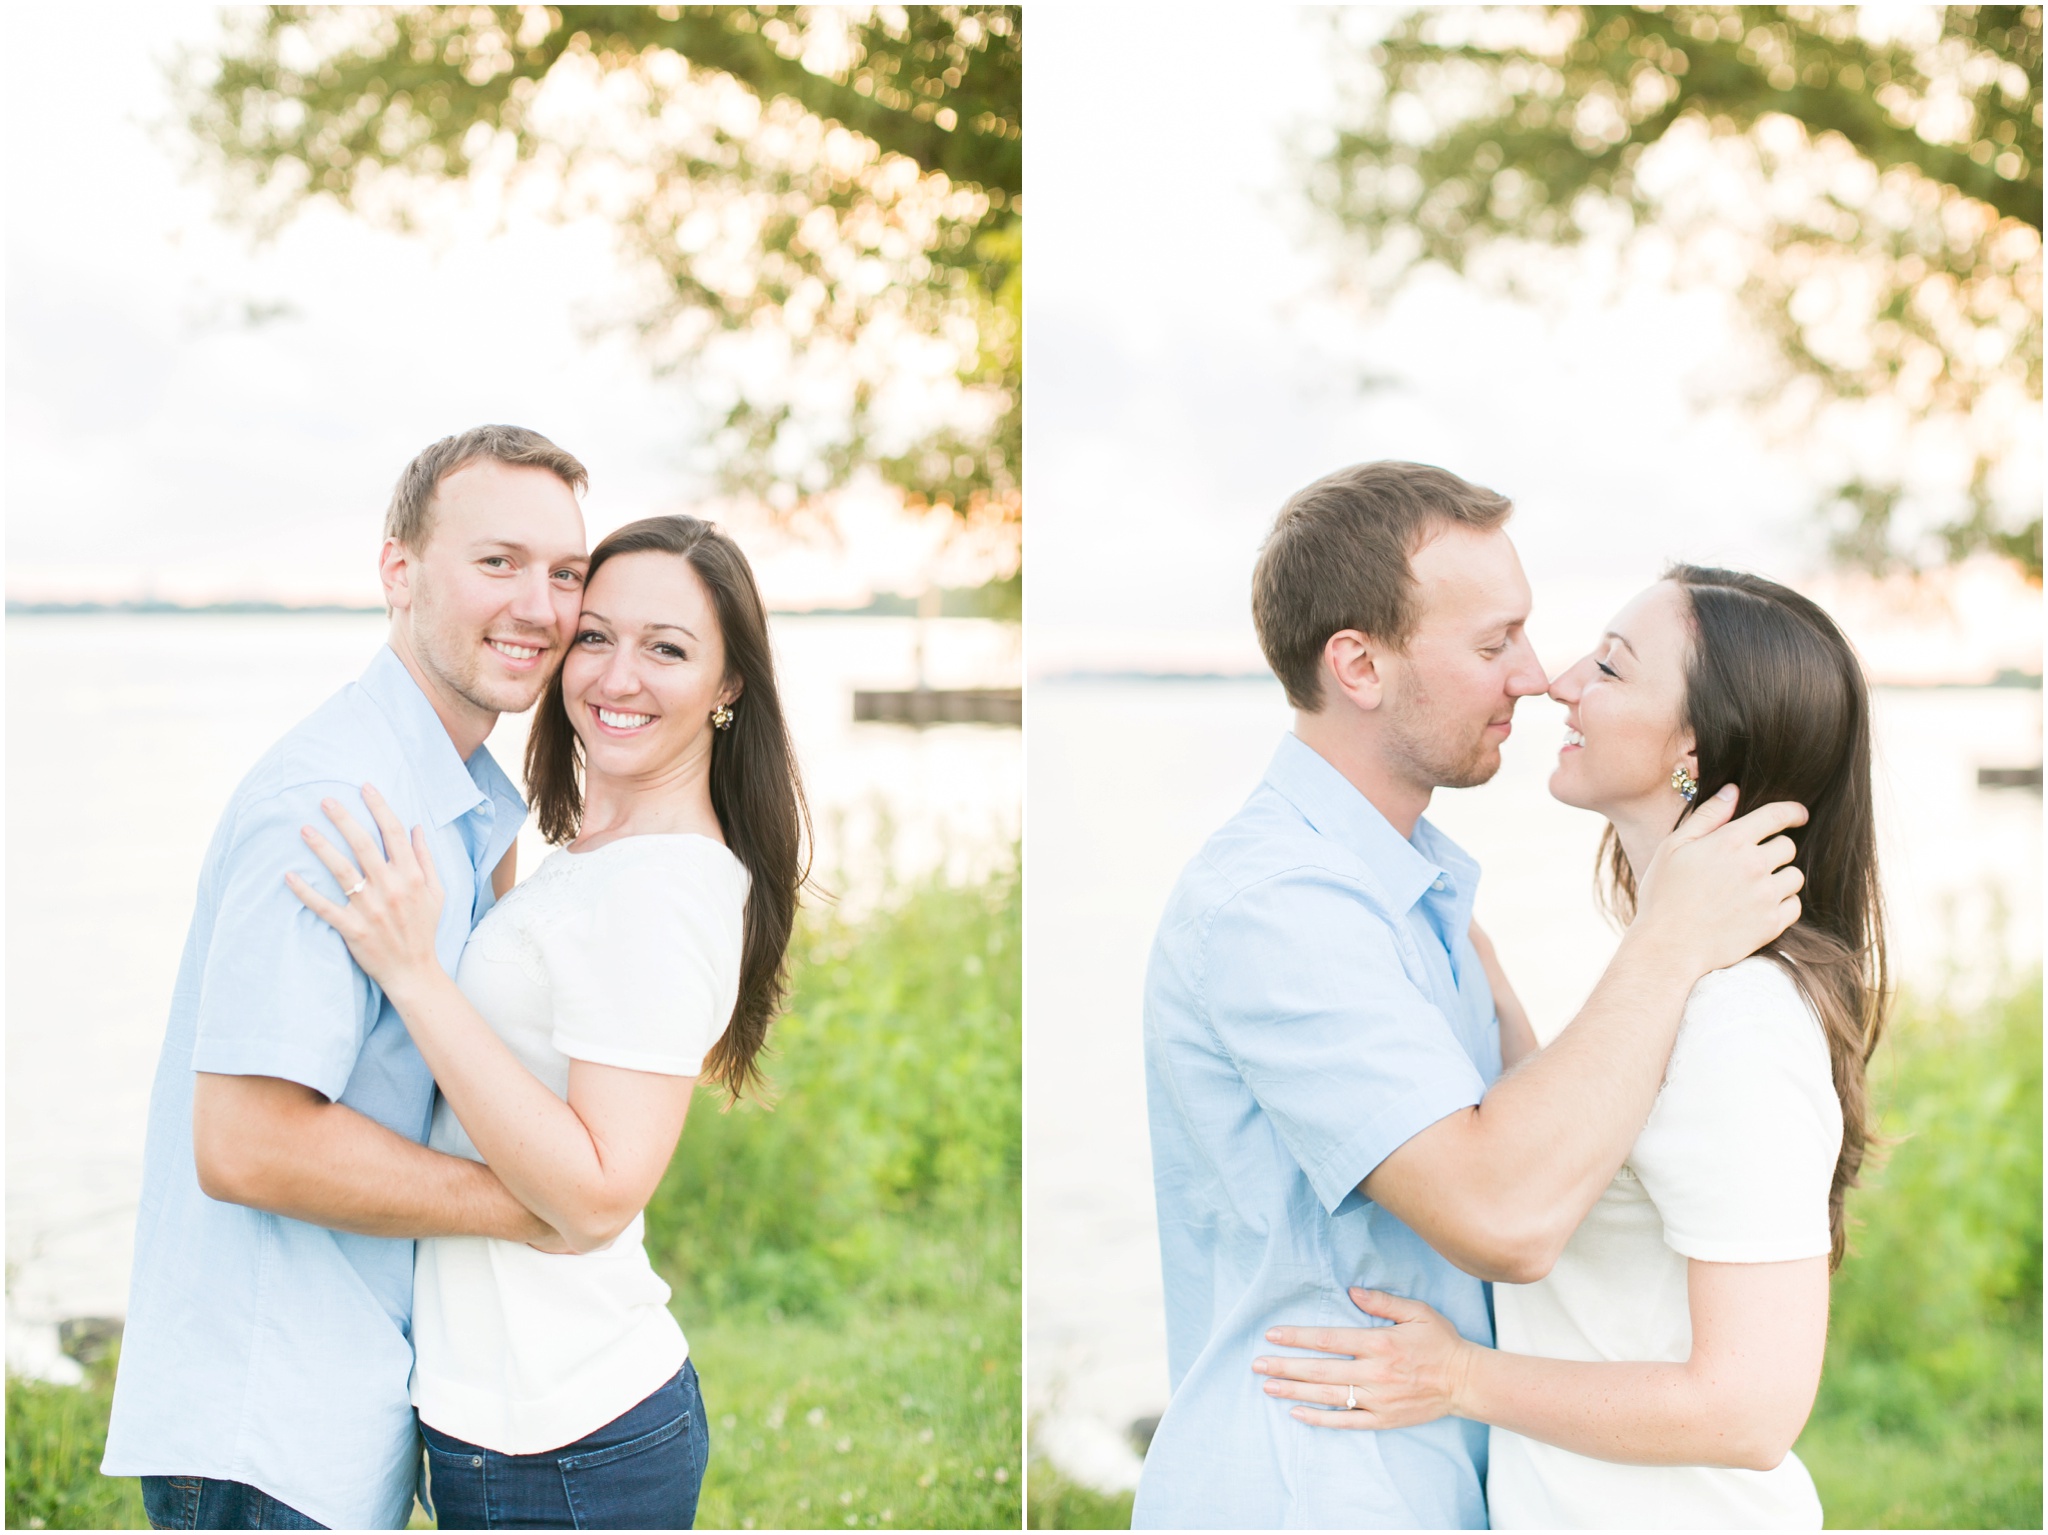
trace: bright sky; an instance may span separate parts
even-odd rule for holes
[[[18,598],[237,597],[373,602],[380,517],[400,467],[435,437],[487,420],[538,428],[583,458],[593,474],[586,509],[591,535],[654,512],[703,509],[704,487],[687,468],[697,431],[682,390],[656,382],[626,338],[592,339],[599,322],[621,312],[624,287],[606,227],[513,214],[500,232],[480,215],[425,239],[377,233],[329,208],[313,207],[264,249],[214,222],[214,194],[182,171],[187,151],[171,122],[163,64],[180,44],[205,45],[218,24],[210,6],[113,4],[95,8],[91,73],[38,66],[75,50],[77,15],[58,8],[16,14],[7,97],[7,593]],[[771,602],[861,601],[871,588],[915,589],[935,540],[883,508],[854,506],[844,515],[841,541],[804,546],[742,527]],[[251,324],[250,305],[279,315]]]
[[[1038,675],[1076,668],[1241,669],[1259,665],[1248,613],[1248,577],[1258,543],[1287,494],[1339,465],[1379,457],[1437,462],[1516,500],[1513,533],[1538,597],[1532,632],[1545,658],[1559,665],[1581,652],[1616,608],[1672,558],[1740,566],[1804,583],[1838,608],[1878,673],[1936,675],[2039,663],[2039,596],[1995,569],[1922,599],[1910,615],[1836,582],[1813,583],[1819,545],[1806,512],[1821,481],[1792,444],[1774,449],[1738,410],[1701,403],[1740,361],[1729,340],[1736,321],[1717,299],[1639,283],[1612,297],[1594,287],[1552,312],[1484,299],[1448,278],[1417,282],[1372,326],[1329,297],[1330,258],[1294,191],[1299,180],[1291,148],[1333,115],[1324,13],[1176,8],[1167,26],[1145,13],[1054,7],[1035,14],[1027,86],[1032,193],[1027,337],[1030,657]],[[1105,65],[1105,41],[1124,27],[1144,31],[1144,90]]]

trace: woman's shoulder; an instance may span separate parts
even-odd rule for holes
[[[1688,998],[1672,1061],[1673,1073],[1689,1060],[1771,1057],[1804,1065],[1817,1062],[1823,1074],[1831,1077],[1825,1037],[1818,1014],[1785,961],[1761,953],[1701,978]]]
[[[1725,969],[1710,972],[1695,984],[1685,1006],[1686,1025],[1760,1019],[1811,1020],[1814,1012],[1785,961],[1759,953]]]

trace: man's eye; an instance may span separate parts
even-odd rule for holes
[[[503,556],[491,556],[484,559],[482,563],[488,567],[495,568],[508,566],[510,562]]]
[[[580,572],[570,569],[562,569],[554,573],[555,579],[571,584],[579,584],[582,578]]]

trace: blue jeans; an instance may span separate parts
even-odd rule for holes
[[[145,1514],[154,1530],[318,1530],[327,1528],[254,1487],[242,1483],[198,1477],[172,1476],[145,1476],[140,1478]]]
[[[677,1375],[624,1414],[573,1443],[538,1454],[511,1455],[463,1442],[422,1422],[434,1511],[439,1529],[589,1529],[686,1530],[692,1528],[709,1449],[708,1430],[694,1366],[687,1361]]]

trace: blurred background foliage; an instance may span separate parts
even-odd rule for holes
[[[858,922],[821,912],[800,931],[791,1004],[771,1035],[772,1110],[749,1100],[722,1114],[708,1092],[696,1106],[676,1160],[648,1208],[648,1250],[692,1311],[816,1316],[833,1321],[878,1305],[941,1306],[981,1281],[1014,1285],[1015,1274],[981,1270],[1016,1241],[1021,1170],[1021,980],[1018,883],[1013,867],[980,886],[951,886],[935,879],[884,901],[884,909]]]
[[[791,1007],[770,1032],[773,1109],[749,1100],[727,1114],[708,1088],[695,1104],[675,1158],[646,1214],[646,1247],[667,1279],[701,1379],[713,1447],[697,1523],[703,1528],[1018,1528],[1022,1518],[1020,880],[1015,858],[983,880],[958,884],[937,873],[888,892],[870,912],[850,919],[820,901],[807,907],[794,948]],[[81,1388],[7,1380],[7,1528],[144,1528],[137,1481],[98,1476],[115,1367],[112,1355],[92,1363]]]
[[[1871,1088],[1888,1148],[1866,1168],[1863,1188],[1850,1194],[1851,1253],[1833,1281],[1827,1358],[1818,1400],[1796,1450],[1816,1479],[1828,1528],[2040,1528],[2042,1517],[2042,988],[2037,972],[2009,982],[1982,1008],[1959,1013],[1921,996],[1905,998],[1871,1066]],[[1032,1528],[1125,1528],[1131,1495],[1108,1496],[1077,1485],[1040,1460],[1031,1467],[1030,1524]]]
[[[267,231],[317,197],[391,228],[431,225],[455,186],[535,195],[562,218],[597,212],[616,227],[622,256],[647,280],[625,316],[657,368],[684,376],[720,424],[709,453],[724,486],[786,514],[874,472],[915,509],[941,508],[1014,539],[1021,508],[1021,18],[1016,6],[527,6],[275,6],[240,14],[218,55],[186,58],[179,71],[189,126],[234,218]]]
[[[2000,494],[1996,469],[2041,411],[2042,189],[2041,8],[2033,5],[1893,8],[1683,5],[1434,7],[1406,12],[1378,39],[1350,50],[1343,121],[1310,172],[1311,197],[1346,242],[1346,281],[1380,303],[1431,264],[1503,292],[1540,292],[1546,251],[1590,247],[1639,256],[1653,235],[1674,281],[1718,286],[1738,296],[1770,363],[1751,400],[1787,436],[1858,407],[1879,437],[1899,426],[1958,446],[1968,467],[1937,497],[1910,488],[1894,466],[1849,462],[1820,506],[1837,559],[1875,572],[1931,567],[1987,549],[2041,580],[2041,510],[2036,498]]]

